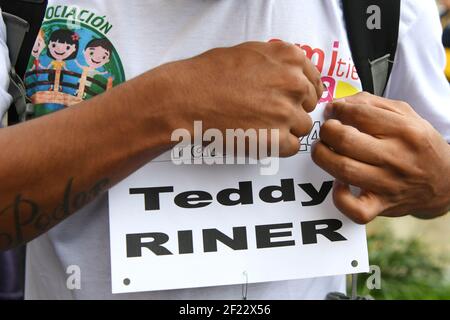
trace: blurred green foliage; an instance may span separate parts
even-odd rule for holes
[[[384,300],[399,299],[403,300],[418,299],[443,299],[450,300],[450,282],[447,276],[446,266],[449,260],[447,256],[436,256],[436,254],[432,254],[427,246],[417,238],[411,239],[396,239],[390,230],[384,230],[369,236],[368,241],[370,264],[379,266],[381,270],[381,289],[376,289],[368,290],[366,283],[367,279],[372,274],[362,274],[358,276],[358,294],[365,296],[369,295],[376,299]]]

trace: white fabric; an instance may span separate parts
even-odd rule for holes
[[[128,79],[166,62],[189,57],[215,47],[229,46],[250,40],[267,41],[274,38],[322,49],[326,57],[322,73],[326,75],[329,70],[334,41],[339,41],[339,56],[343,62],[351,61],[341,8],[339,0],[286,0],[282,1],[240,0],[127,0],[74,0],[70,1],[50,0],[49,6],[66,4],[75,5],[103,16],[114,25],[107,35],[119,53]],[[111,295],[107,195],[103,196],[50,231],[28,244],[26,295],[27,299],[129,299],[241,299],[241,286],[231,286],[115,295]],[[404,0],[402,6],[400,42],[399,53],[388,90],[388,96],[408,101],[449,139],[450,127],[449,90],[443,77],[439,76],[443,69],[443,58],[437,26],[437,11],[432,1]],[[248,299],[323,299],[329,291],[345,291],[345,276],[332,277],[248,285]],[[81,290],[69,290],[66,286],[66,270],[72,264],[81,268]],[[341,78],[334,74],[335,80],[340,80],[356,89],[360,88],[359,82],[346,77],[345,72]]]
[[[408,102],[421,116],[427,120],[450,142],[450,88],[443,71],[446,63],[445,52],[441,41],[442,31],[437,8],[434,4],[424,1],[403,0],[398,49],[392,74],[386,92],[389,98]]]
[[[10,67],[9,54],[8,49],[6,45],[6,29],[5,25],[1,16],[1,8],[0,10],[0,128],[3,125],[2,120],[5,113],[12,101],[11,97],[7,92],[9,84],[9,73]]]

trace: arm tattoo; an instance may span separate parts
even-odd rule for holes
[[[12,226],[9,231],[0,231],[0,249],[12,247],[23,243],[29,240],[24,234],[31,234],[33,238],[45,232],[53,226],[62,221],[73,213],[77,211],[108,189],[110,182],[107,177],[98,181],[88,190],[79,192],[75,194],[73,192],[73,184],[74,178],[70,178],[67,182],[61,203],[49,212],[44,212],[43,208],[34,200],[25,198],[22,194],[17,194],[11,204],[0,210],[0,217],[11,216]]]

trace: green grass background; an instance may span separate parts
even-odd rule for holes
[[[450,300],[450,249],[450,230],[449,215],[433,221],[424,221],[412,218],[403,218],[399,220],[383,218],[368,227],[368,240],[370,264],[379,266],[381,270],[381,289],[368,290],[366,281],[370,274],[361,274],[358,278],[358,294],[365,296],[369,295],[376,299],[428,300],[435,299],[441,299]]]

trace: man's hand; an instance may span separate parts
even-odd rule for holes
[[[164,152],[170,150],[174,144],[170,137],[176,128],[192,128],[194,120],[203,120],[203,129],[216,128],[222,130],[239,128],[246,129],[280,129],[280,154],[284,156],[295,154],[299,148],[299,137],[308,133],[311,128],[311,120],[306,113],[313,110],[323,91],[319,73],[300,48],[283,42],[265,43],[253,42],[230,48],[214,49],[193,58],[162,65],[80,104],[28,122],[0,130],[0,250],[5,250],[31,240],[46,231],[86,205],[113,185]]]
[[[224,132],[228,129],[280,129],[280,156],[291,156],[299,151],[299,137],[309,134],[313,122],[307,113],[313,111],[322,95],[323,89],[320,73],[300,48],[286,42],[278,41],[269,43],[259,42],[248,42],[234,47],[213,49],[196,57],[163,66],[175,83],[174,92],[181,92],[183,99],[183,107],[178,109],[175,115],[177,124],[182,124],[184,128],[191,128],[194,120],[202,120],[204,129],[216,128]]]
[[[321,127],[320,140],[313,148],[313,161],[336,178],[333,193],[334,203],[339,210],[358,223],[367,223],[379,215],[395,217],[410,214],[420,218],[432,218],[445,214],[450,208],[450,147],[437,131],[426,121],[419,116],[407,103],[385,99],[365,93],[360,93],[328,105],[326,112],[330,119]],[[352,194],[348,185],[358,186],[361,190],[359,195]]]

